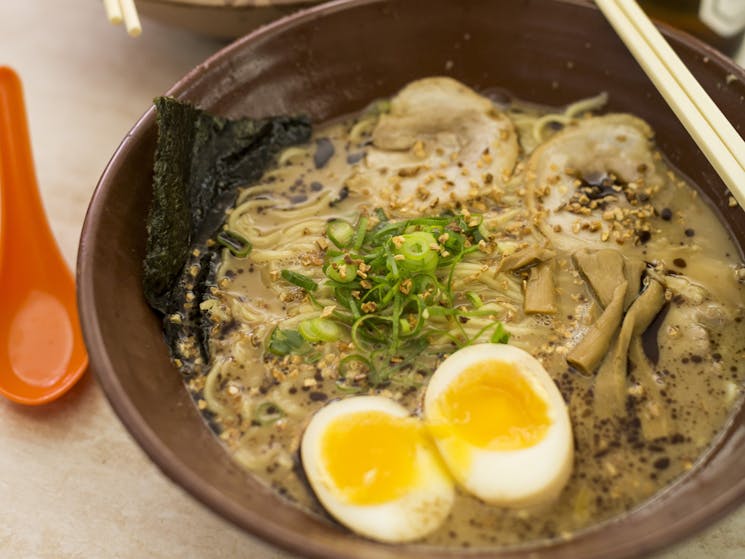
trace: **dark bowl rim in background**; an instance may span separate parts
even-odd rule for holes
[[[338,553],[327,552],[307,543],[306,536],[290,527],[279,527],[266,522],[258,510],[250,514],[222,498],[220,494],[204,484],[201,477],[183,466],[178,456],[163,444],[132,403],[122,385],[106,347],[96,312],[96,299],[92,287],[92,268],[89,246],[101,219],[106,190],[120,163],[126,160],[129,143],[154,123],[154,107],[150,107],[137,122],[118,147],[96,186],[83,226],[77,263],[78,295],[81,323],[91,362],[91,368],[116,414],[135,440],[164,474],[213,511],[247,531],[277,546],[299,554],[307,553],[317,557],[343,557]],[[715,494],[701,506],[681,512],[679,517],[673,519],[664,531],[651,534],[635,534],[637,541],[607,557],[630,557],[651,552],[689,537],[723,517],[745,502],[745,476],[726,491]],[[177,97],[187,94],[207,70],[227,62],[233,53],[241,50],[245,45],[271,35],[279,30],[310,22],[325,15],[364,5],[380,4],[386,0],[338,0],[309,8],[262,27],[225,47],[197,66],[167,91],[166,95]],[[727,72],[745,82],[745,70],[717,51],[685,33],[662,25],[664,34],[675,43],[684,45],[696,51]],[[474,557],[508,556],[525,557],[544,546],[527,546],[486,552],[476,553]],[[598,9],[582,0],[545,0],[549,2]],[[580,534],[604,529],[620,519],[612,519],[584,530]],[[460,549],[452,549],[452,557],[465,552]],[[409,556],[403,548],[400,556]]]
[[[145,2],[162,4],[185,7],[197,7],[215,9],[228,9],[235,10],[259,8],[276,6],[307,5],[313,3],[321,2],[324,0],[250,0],[244,3],[227,2],[223,4],[215,4],[208,1],[190,0],[135,0]]]

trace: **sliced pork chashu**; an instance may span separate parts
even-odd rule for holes
[[[531,155],[527,167],[527,207],[537,215],[539,227],[555,246],[567,250],[591,246],[601,246],[607,241],[634,242],[636,237],[643,234],[647,219],[655,214],[651,201],[664,181],[657,171],[652,140],[653,132],[644,121],[627,114],[611,114],[585,119],[571,125],[541,146]]]
[[[367,153],[364,165],[346,182],[352,193],[366,197],[374,204],[402,215],[416,215],[425,210],[443,209],[480,196],[498,195],[500,189],[513,171],[518,155],[517,135],[511,122],[490,100],[451,78],[436,77],[424,79],[411,83],[392,99],[390,112],[381,116],[372,136],[373,144]]]

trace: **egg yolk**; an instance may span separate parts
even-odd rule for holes
[[[383,412],[371,411],[348,414],[329,423],[322,439],[321,453],[325,467],[335,486],[349,503],[360,505],[372,505],[394,500],[404,495],[415,483],[416,471],[415,464],[417,448],[421,440],[421,428],[411,419],[395,417]]]
[[[532,385],[512,364],[491,360],[477,363],[465,369],[437,399],[438,417],[437,423],[443,421],[448,425],[447,430],[459,439],[466,441],[476,447],[491,450],[516,450],[533,446],[544,437],[550,425],[547,402],[536,393]]]

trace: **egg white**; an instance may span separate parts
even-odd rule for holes
[[[317,412],[311,420],[303,436],[301,444],[301,456],[306,475],[313,490],[324,507],[335,519],[357,533],[376,540],[387,542],[401,542],[419,539],[433,531],[441,524],[450,512],[454,499],[454,484],[437,453],[433,445],[419,445],[416,451],[416,474],[414,485],[402,496],[392,501],[369,505],[350,504],[335,485],[324,463],[322,452],[322,441],[325,432],[331,422],[346,415],[369,411],[379,411],[404,420],[409,419],[409,412],[395,401],[379,396],[360,396],[331,402]]]
[[[528,353],[516,347],[504,344],[478,344],[456,351],[443,362],[430,379],[424,401],[424,416],[442,456],[455,480],[467,491],[488,503],[517,508],[539,505],[553,500],[559,495],[569,478],[572,470],[574,449],[571,425],[566,405],[556,385],[540,363]],[[515,450],[493,450],[480,448],[452,434],[444,434],[435,426],[443,420],[439,415],[436,402],[440,395],[468,368],[480,362],[494,360],[510,364],[527,380],[535,393],[547,403],[547,411],[550,424],[544,437],[532,446]],[[461,460],[453,454],[453,447],[469,456],[469,465],[463,469]]]

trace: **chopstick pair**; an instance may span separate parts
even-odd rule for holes
[[[133,0],[103,0],[104,6],[109,22],[115,25],[119,25],[123,22],[129,35],[133,37],[139,36],[142,31],[140,20]]]
[[[662,95],[729,189],[731,194],[741,207],[745,208],[745,142],[697,81],[643,11],[634,0],[595,0],[598,6],[634,57]]]

